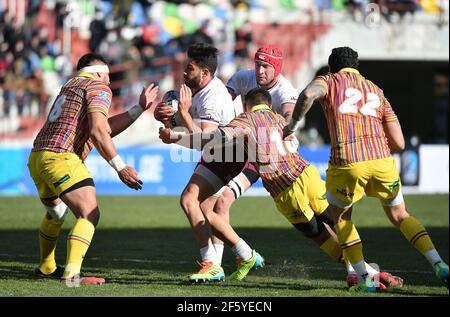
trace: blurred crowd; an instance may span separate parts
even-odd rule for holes
[[[253,42],[250,19],[262,10],[279,13],[296,11],[321,13],[326,11],[349,12],[351,17],[359,12],[368,13],[367,6],[373,3],[380,5],[388,21],[394,12],[402,15],[420,10],[438,15],[442,10],[437,0],[280,0],[272,1],[256,0],[242,1],[232,0],[188,1],[78,0],[70,1],[48,0],[18,0],[0,2],[0,134],[17,131],[20,127],[20,118],[45,117],[62,84],[72,75],[75,64],[79,57],[88,51],[101,53],[109,60],[111,67],[111,87],[116,98],[115,105],[127,104],[128,99],[135,100],[141,89],[142,83],[157,82],[164,91],[179,86],[186,49],[191,43],[202,42],[214,44],[222,52],[218,74],[225,80],[237,70],[251,66],[251,58],[256,48]]]

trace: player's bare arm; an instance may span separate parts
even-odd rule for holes
[[[139,104],[132,107],[127,111],[109,118],[108,122],[111,129],[111,137],[114,137],[122,132],[130,126],[142,113],[151,108],[158,94],[159,87],[151,83],[147,88],[143,88],[139,100]]]
[[[235,139],[243,137],[247,137],[249,135],[249,131],[241,129],[231,128],[217,128],[213,131],[199,133],[183,134],[177,133],[172,130],[168,128],[159,128],[159,136],[163,143],[167,144],[171,144],[175,143],[178,145],[192,149],[203,150],[205,146],[211,146],[211,147],[229,142]],[[227,133],[223,130],[226,129],[230,133]]]
[[[313,81],[302,91],[296,103],[290,123],[283,129],[283,137],[287,137],[289,135],[293,133],[298,129],[300,121],[304,117],[311,107],[314,101],[323,98],[326,94],[326,89],[321,85]]]
[[[395,121],[393,122],[388,122],[383,124],[383,129],[387,138],[389,147],[392,151],[403,151],[405,148],[405,143],[404,138],[401,127],[399,121]]]
[[[88,114],[90,136],[95,146],[99,153],[117,172],[121,181],[129,187],[137,190],[142,188],[142,184],[136,171],[131,167],[126,165],[117,154],[117,152],[111,137],[111,129],[109,126],[108,121],[105,115],[99,112],[93,112]]]

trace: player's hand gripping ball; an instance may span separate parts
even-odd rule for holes
[[[171,106],[176,112],[178,109],[178,108],[180,97],[179,92],[174,90],[169,90],[171,91],[167,91],[164,95],[162,101],[164,103],[168,106]]]

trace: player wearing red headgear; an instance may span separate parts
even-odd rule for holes
[[[243,104],[245,104],[244,96],[251,90],[257,88],[263,88],[270,93],[272,100],[272,110],[277,113],[282,115],[286,120],[290,119],[297,100],[298,92],[293,86],[281,73],[283,62],[283,56],[280,49],[271,45],[266,45],[259,48],[255,54],[255,69],[251,70],[243,70],[239,71],[231,77],[227,83],[227,88],[233,99],[240,95]],[[259,174],[256,167],[251,163],[246,163],[245,167],[241,173],[230,181],[216,195],[218,198],[214,210],[225,219],[229,219],[229,211],[232,204],[259,179]],[[223,242],[214,236],[213,241],[219,261],[221,261],[223,252]]]

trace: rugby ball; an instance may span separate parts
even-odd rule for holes
[[[180,97],[179,94],[179,92],[174,90],[170,90],[165,93],[162,100],[165,104],[172,107],[176,111],[177,111]]]

